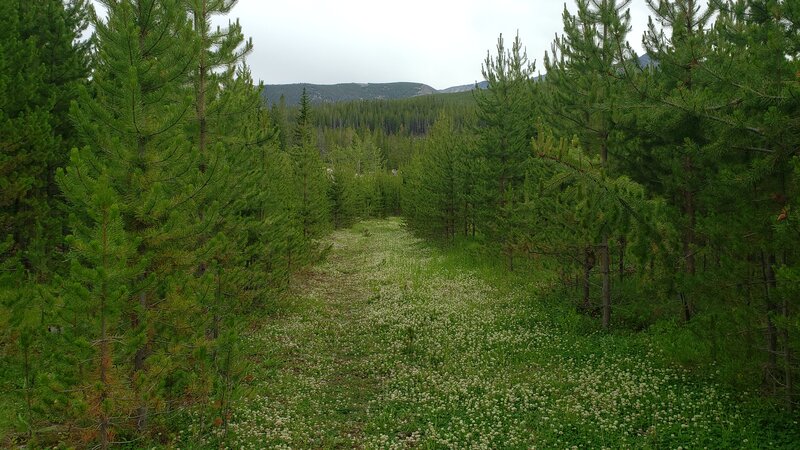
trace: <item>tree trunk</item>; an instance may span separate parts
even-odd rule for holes
[[[696,264],[694,252],[696,219],[693,192],[687,188],[683,190],[684,204],[684,212],[686,216],[687,222],[683,235],[683,250],[685,265],[685,272],[688,277],[693,278],[696,273]],[[694,313],[694,308],[690,298],[686,292],[681,292],[681,297],[683,305],[683,315],[686,322],[690,321]],[[692,169],[692,165],[691,158],[687,157],[684,161],[684,169],[688,174]]]
[[[602,298],[603,312],[602,323],[603,329],[607,330],[610,328],[611,312],[611,291],[610,268],[609,241],[608,237],[605,233],[600,246],[601,256],[602,291]]]
[[[790,347],[789,332],[788,326],[784,326],[782,332],[784,351],[783,355],[784,359],[784,366],[785,400],[786,410],[790,412],[793,410],[793,393],[794,395],[792,355]],[[789,318],[789,306],[788,299],[784,297],[782,305],[782,313],[784,318]]]
[[[690,303],[684,291],[678,294],[681,301],[683,316],[684,321],[687,323],[691,320],[692,316],[692,308]]]
[[[595,257],[594,252],[591,246],[587,246],[584,251],[584,258],[583,291],[583,308],[586,312],[590,312],[591,310],[590,290],[591,272],[595,262]]]
[[[777,329],[773,321],[773,317],[777,312],[777,308],[771,297],[772,291],[775,284],[772,266],[774,259],[774,255],[766,255],[762,250],[761,255],[761,261],[765,303],[767,312],[766,316],[767,328],[768,360],[765,372],[765,380],[771,387],[773,396],[777,389],[776,381],[778,345],[778,336]]]
[[[137,383],[140,372],[143,372],[145,368],[145,361],[147,357],[148,350],[149,336],[142,345],[136,352],[134,356],[133,367],[133,377],[134,383]],[[147,428],[148,408],[140,394],[138,399],[139,405],[136,412],[136,423],[137,431],[141,433]],[[147,297],[145,292],[139,293],[139,304],[143,311],[147,311]],[[137,317],[136,326],[141,325]],[[146,328],[143,332],[147,333]],[[136,387],[137,391],[141,388]]]
[[[136,386],[139,377],[139,373],[144,371],[148,348],[149,335],[135,354],[133,364],[133,380],[138,398],[138,405],[136,413],[136,428],[139,433],[143,433],[147,426],[148,410],[140,391],[140,386]],[[137,139],[138,155],[144,165],[149,139],[147,135],[146,116],[139,119],[138,135]],[[147,305],[147,294],[144,288],[144,282],[147,278],[147,268],[141,276],[143,286],[138,301],[142,312],[142,319],[146,317]],[[139,32],[139,50],[143,53],[147,51],[145,41],[149,28],[143,25]],[[134,311],[134,329],[139,326],[143,326],[145,334],[147,334],[147,325]],[[137,3],[139,18],[147,17],[144,3]],[[148,250],[145,243],[139,251],[139,256],[146,256]],[[141,236],[145,235],[146,225],[139,224],[138,228]],[[144,166],[142,172],[148,172]]]
[[[474,239],[476,235],[476,221],[474,213],[474,210],[473,213],[471,220],[471,237]]]
[[[619,281],[622,282],[624,278],[625,272],[625,263],[624,265],[625,257],[625,253],[627,245],[627,238],[624,236],[620,236],[619,241],[619,258],[618,265],[619,277]]]
[[[463,222],[464,229],[464,236],[465,238],[469,236],[469,215],[468,211],[469,211],[468,207],[469,205],[468,201],[464,201],[464,224]]]
[[[108,347],[106,316],[107,300],[108,296],[107,289],[107,283],[104,279],[101,290],[99,310],[100,318],[100,340],[99,363],[100,390],[98,410],[100,415],[98,426],[100,444],[100,448],[104,450],[108,448],[109,444],[109,418],[105,408],[105,404],[108,398],[109,389],[108,372],[110,368],[111,356]],[[103,251],[103,259],[102,264],[104,268],[108,268],[108,237],[107,233],[108,213],[104,210],[103,219],[102,237]]]

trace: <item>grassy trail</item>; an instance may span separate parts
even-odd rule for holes
[[[226,445],[235,448],[651,448],[751,447],[759,445],[746,440],[753,427],[726,394],[711,382],[694,380],[682,371],[651,362],[658,359],[646,345],[629,345],[626,340],[598,335],[582,336],[550,318],[535,297],[536,281],[524,286],[500,283],[487,272],[471,269],[410,236],[396,219],[366,222],[331,235],[332,248],[326,260],[298,278],[292,298],[263,326],[249,335],[246,348],[253,366],[252,393],[234,413]]]

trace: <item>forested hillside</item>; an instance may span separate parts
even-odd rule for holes
[[[306,92],[312,104],[329,103],[358,100],[397,99],[409,98],[433,94],[437,92],[434,88],[420,83],[399,82],[395,83],[347,83],[331,85],[299,84],[275,85],[268,85],[264,87],[263,95],[266,102],[271,105],[280,102],[282,98],[289,105],[296,106],[300,103],[302,92]]]
[[[86,0],[0,3],[0,391],[0,444],[28,448],[252,447],[487,448],[565,447],[797,447],[800,304],[800,202],[800,6],[788,0],[648,1],[652,21],[643,36],[630,35],[630,0],[578,0],[564,9],[563,30],[537,65],[519,40],[500,37],[482,64],[486,89],[409,98],[313,104],[313,93],[298,87],[299,103],[266,101],[246,62],[254,45],[231,12],[235,0],[104,0],[107,15],[97,16]],[[642,39],[646,56],[636,55],[629,43]]]

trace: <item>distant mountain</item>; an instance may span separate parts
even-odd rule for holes
[[[658,67],[659,63],[655,60],[651,58],[649,54],[645,54],[638,57],[638,64],[641,68],[654,67]]]
[[[288,105],[298,105],[304,87],[313,104],[341,102],[345,101],[362,100],[400,99],[435,94],[444,94],[466,92],[474,90],[476,83],[471,84],[456,86],[441,90],[437,90],[427,85],[419,83],[399,82],[395,83],[352,83],[328,85],[323,85],[304,83],[276,85],[265,85],[263,96],[269,104],[277,103],[282,95]],[[484,81],[476,84],[481,89],[487,89],[488,82]]]
[[[391,99],[400,99],[438,93],[435,89],[425,84],[405,82],[395,83],[351,83],[328,85],[322,85],[303,83],[279,85],[266,85],[263,94],[269,104],[277,103],[283,94],[288,105],[295,105],[299,103],[302,92],[305,87],[311,103],[328,103],[358,100]]]
[[[487,81],[480,81],[482,82],[470,84],[450,87],[445,89],[439,90],[438,93],[451,93],[468,92],[474,90],[477,83],[478,89],[485,89],[489,86]]]
[[[480,89],[485,89],[489,86],[487,81],[450,87],[442,90],[437,90],[426,84],[406,82],[386,83],[352,83],[324,85],[304,83],[273,85],[265,85],[263,96],[269,104],[277,103],[282,95],[288,105],[298,105],[303,89],[305,88],[312,103],[318,104],[360,100],[372,100],[401,99],[434,94],[447,94],[467,92],[472,91],[476,86]],[[658,67],[658,62],[652,59],[647,53],[638,58],[638,64],[642,67]],[[539,75],[534,80],[539,81],[544,79],[546,75]]]

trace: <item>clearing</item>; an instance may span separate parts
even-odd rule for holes
[[[501,270],[468,262],[466,256],[433,248],[407,233],[399,219],[372,220],[332,234],[328,257],[296,280],[290,300],[247,338],[245,349],[253,366],[249,393],[234,413],[223,445],[237,448],[642,448],[752,447],[781,445],[749,418],[730,394],[711,380],[700,380],[683,370],[669,365],[642,338],[576,332],[569,319],[554,319],[536,295],[548,287],[547,279],[527,281],[500,275]],[[210,438],[192,444],[211,445]],[[183,441],[191,440],[191,427]]]

